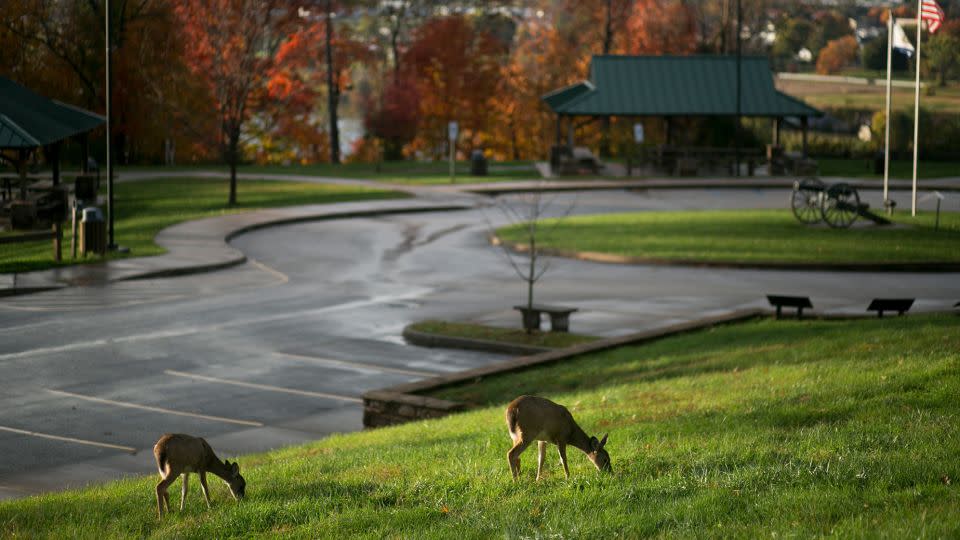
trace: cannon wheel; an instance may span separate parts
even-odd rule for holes
[[[823,217],[821,209],[821,194],[825,191],[826,187],[824,183],[818,179],[810,177],[795,182],[793,192],[791,198],[791,208],[796,218],[801,222],[807,224],[814,224],[819,222]]]
[[[839,183],[830,186],[822,200],[821,212],[824,220],[831,228],[849,228],[859,215],[860,200],[857,190],[846,183]]]

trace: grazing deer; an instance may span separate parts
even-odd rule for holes
[[[582,450],[600,471],[612,472],[609,455],[604,448],[607,438],[605,434],[602,440],[587,435],[574,420],[570,412],[564,407],[544,398],[524,395],[515,399],[506,407],[506,420],[509,432],[514,444],[508,454],[508,461],[515,480],[519,479],[520,469],[520,455],[533,441],[537,441],[539,453],[536,480],[540,478],[548,442],[556,444],[565,475],[569,479],[569,471],[566,456],[566,446],[570,445]]]
[[[156,493],[159,517],[162,519],[165,507],[168,513],[170,509],[167,487],[183,474],[181,503],[179,511],[183,511],[185,498],[187,493],[189,473],[194,472],[198,474],[203,494],[209,509],[210,501],[205,473],[209,472],[219,477],[228,485],[232,495],[237,500],[244,498],[246,482],[239,472],[239,464],[226,461],[221,462],[209,444],[202,438],[181,434],[165,434],[156,443],[153,451],[162,480],[156,485]]]

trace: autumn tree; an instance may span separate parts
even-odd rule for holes
[[[470,20],[462,16],[450,16],[430,20],[416,31],[414,40],[403,58],[405,72],[416,86],[420,99],[419,107],[420,119],[418,135],[413,143],[414,148],[438,159],[446,153],[447,123],[455,120],[459,122],[464,139],[475,145],[483,143],[485,132],[491,120],[490,101],[494,100],[500,64],[507,52],[504,46],[486,32],[477,32]]]
[[[0,4],[0,30],[12,41],[10,46],[0,47],[0,67],[20,82],[47,96],[97,111],[104,111],[104,0],[73,0],[54,2],[39,0],[8,0]],[[116,0],[111,3],[111,37],[114,82],[111,99],[114,139],[114,153],[122,162],[140,148],[155,148],[154,135],[161,121],[155,113],[158,107],[155,90],[184,66],[180,48],[167,46],[169,36],[176,33],[171,4],[160,0]]]
[[[696,51],[698,45],[696,20],[692,9],[684,3],[665,0],[638,0],[633,10],[633,15],[627,24],[629,39],[627,48],[630,54],[660,55],[665,54],[691,54]],[[670,21],[669,25],[663,22]]]
[[[856,39],[852,36],[847,36],[831,41],[821,51],[817,59],[816,68],[818,74],[830,74],[839,72],[841,69],[852,64],[855,60],[857,56],[857,44]]]
[[[240,144],[244,124],[269,96],[267,89],[268,74],[276,67],[276,55],[281,45],[298,23],[298,12],[295,4],[279,0],[183,0],[174,8],[192,53],[188,59],[193,73],[207,83],[218,116],[219,132],[218,139],[222,154],[230,168],[228,205],[236,205],[236,171],[240,156]]]
[[[349,26],[337,26],[329,40],[331,53],[329,63],[327,59],[328,25],[325,13],[301,12],[303,16],[298,27],[279,48],[273,65],[269,71],[267,83],[269,99],[261,116],[268,118],[263,135],[291,141],[297,148],[298,157],[313,161],[328,160],[333,162],[336,154],[333,127],[342,92],[352,86],[351,70],[354,66],[371,64],[375,59],[367,44],[356,37]],[[326,102],[327,123],[320,121],[322,109],[316,104]]]

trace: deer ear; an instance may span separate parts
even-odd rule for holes
[[[233,474],[238,474],[239,472],[239,467],[238,463],[234,462],[227,465],[231,468],[230,469]]]
[[[599,445],[597,448],[597,450],[602,449],[606,443],[608,438],[608,434],[605,434],[601,441],[600,439]]]
[[[597,438],[591,435],[590,439],[590,443],[591,449],[595,451],[599,448],[600,444]]]

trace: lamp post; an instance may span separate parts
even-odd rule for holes
[[[110,28],[110,0],[104,0],[105,26],[105,92],[106,114],[106,161],[108,198],[107,205],[108,249],[113,250],[117,248],[114,235],[114,203],[112,149],[111,110],[111,51]]]
[[[741,95],[742,91],[741,84],[741,66],[742,62],[741,43],[742,16],[741,5],[741,0],[737,0],[737,23],[735,31],[736,47],[736,114],[734,130],[735,132],[735,171],[734,176],[740,177],[740,157],[741,137],[740,132],[741,112]]]

